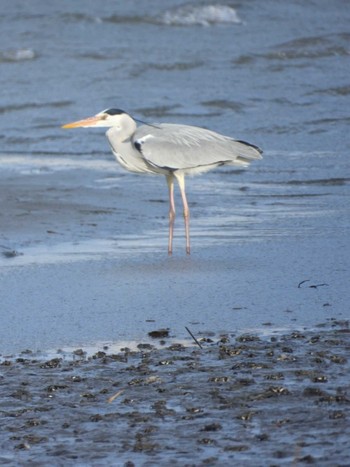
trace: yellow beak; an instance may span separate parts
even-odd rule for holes
[[[101,116],[94,116],[85,119],[69,123],[62,125],[62,128],[67,129],[81,127],[90,127],[94,126],[101,120]]]

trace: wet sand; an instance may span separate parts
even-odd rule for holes
[[[168,338],[156,340],[158,347],[140,343],[135,351],[126,348],[115,354],[104,348],[89,357],[81,348],[46,361],[28,350],[16,358],[4,359],[1,365],[1,450],[0,461],[2,465],[122,465],[130,467],[136,465],[297,465],[348,466],[350,451],[348,440],[350,435],[349,412],[349,363],[350,335],[349,322],[333,322],[319,326],[316,332],[294,332],[262,338],[251,334],[198,338],[198,346],[186,347],[175,343],[168,345]]]
[[[347,210],[346,184],[341,163],[326,165],[328,158],[318,154],[307,159],[313,166],[312,178],[303,165],[303,154],[284,159],[284,170],[276,170],[281,155],[269,153],[262,164],[242,173],[215,173],[188,181],[192,212],[193,254],[185,256],[182,219],[177,222],[174,257],[168,258],[166,251],[167,233],[166,187],[163,179],[138,177],[123,173],[112,159],[73,158],[50,156],[1,156],[1,262],[0,277],[1,311],[1,463],[11,465],[229,465],[279,465],[345,465],[349,464],[348,429],[349,384],[348,380],[349,318]],[[169,337],[152,339],[148,332],[167,328]],[[204,348],[195,344],[185,327],[189,328]]]

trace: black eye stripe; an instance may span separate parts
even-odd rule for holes
[[[104,111],[104,113],[112,116],[112,115],[116,115],[125,114],[126,112],[120,109],[110,108],[112,109],[108,109]]]

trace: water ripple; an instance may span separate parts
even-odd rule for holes
[[[194,61],[182,62],[177,62],[155,63],[144,63],[136,65],[130,75],[135,78],[147,72],[152,70],[164,72],[177,72],[175,71],[185,72],[193,69],[198,68],[204,65],[204,61],[200,61],[192,60]]]
[[[14,104],[10,105],[0,106],[0,114],[5,114],[11,112],[18,111],[22,112],[21,111],[29,109],[29,110],[37,108],[56,108],[68,106],[72,104],[74,102],[67,100],[63,100],[65,101],[58,101],[43,103],[35,103],[31,102],[20,104]]]
[[[249,65],[260,60],[265,60],[273,62],[286,62],[293,61],[294,67],[297,60],[308,59],[304,66],[308,66],[310,60],[316,60],[322,58],[326,58],[334,56],[340,56],[345,57],[350,55],[350,34],[344,33],[300,38],[290,41],[281,43],[276,45],[265,53],[258,54],[242,55],[232,62],[236,65]]]

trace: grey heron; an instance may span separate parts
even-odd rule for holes
[[[150,174],[160,174],[166,177],[169,193],[169,223],[168,254],[172,255],[173,234],[175,217],[174,180],[178,183],[182,200],[186,240],[186,253],[190,254],[189,208],[185,190],[185,175],[194,175],[203,173],[222,165],[230,165],[240,167],[247,167],[252,161],[261,159],[262,150],[255,145],[239,140],[199,127],[186,125],[165,123],[148,124],[132,118],[127,112],[119,109],[110,108],[88,118],[63,125],[62,128],[93,127],[111,127],[107,130],[106,135],[114,155],[122,167],[132,172]],[[136,121],[144,124],[138,127]]]

